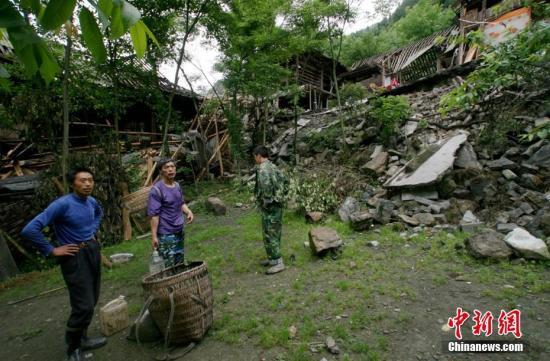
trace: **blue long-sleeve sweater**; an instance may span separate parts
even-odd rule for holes
[[[56,237],[60,245],[75,244],[89,240],[93,238],[99,227],[103,213],[102,207],[94,198],[90,196],[82,198],[73,193],[61,197],[52,202],[46,209],[25,226],[21,233],[22,236],[32,241],[35,247],[45,256],[49,255],[55,247],[46,240],[42,231],[44,228],[53,224]]]

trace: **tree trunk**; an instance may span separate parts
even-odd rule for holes
[[[69,100],[68,87],[70,72],[70,62],[72,43],[72,39],[70,33],[70,29],[66,29],[67,35],[64,57],[64,71],[62,88],[63,92],[63,129],[62,152],[62,172],[63,186],[66,193],[68,192],[69,188],[67,177],[68,167],[69,141]]]

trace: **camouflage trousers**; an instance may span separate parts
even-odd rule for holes
[[[282,220],[282,205],[271,205],[267,207],[261,207],[263,238],[264,244],[269,260],[275,260],[281,258],[280,246],[281,242]]]
[[[160,256],[164,259],[165,267],[167,268],[180,263],[184,263],[184,231],[176,233],[172,234],[159,234],[158,237],[159,243],[158,248],[158,252]]]

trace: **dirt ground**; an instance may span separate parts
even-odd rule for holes
[[[274,276],[265,276],[257,262],[262,253],[261,242],[249,240],[259,236],[255,216],[243,215],[241,210],[232,209],[222,222],[206,215],[197,217],[197,224],[189,228],[187,235],[195,256],[208,260],[212,273],[215,296],[215,319],[213,328],[202,342],[180,360],[192,361],[303,360],[479,360],[543,360],[550,350],[548,338],[550,302],[548,288],[550,270],[547,264],[520,264],[528,279],[515,279],[518,268],[496,264],[485,264],[482,269],[462,255],[454,260],[454,244],[444,245],[440,238],[425,237],[420,241],[397,241],[403,234],[389,232],[345,233],[345,251],[336,260],[314,258],[304,247],[308,225],[292,218],[285,227],[285,236],[294,238],[284,250],[288,268],[285,272]],[[24,288],[33,283],[36,290],[46,290],[38,284],[46,277],[58,277],[59,270],[47,272],[37,280],[24,282],[0,292],[0,343],[0,360],[64,360],[63,331],[69,308],[67,291],[63,290],[9,307],[7,301],[26,296],[34,292],[13,292],[12,288]],[[520,309],[522,313],[521,325],[527,352],[519,354],[448,354],[442,348],[442,341],[453,340],[452,333],[443,331],[441,326],[456,313],[456,306],[468,310],[492,311],[496,322],[500,310]],[[110,336],[107,347],[86,354],[85,360],[151,360],[163,353],[159,344],[140,346],[125,339],[127,331]],[[145,260],[131,272],[122,276],[106,275],[102,285],[100,306],[122,294],[126,296],[134,318],[143,300],[138,275],[147,269]],[[322,348],[312,353],[311,345],[325,340],[328,335],[333,336],[342,352],[338,355],[332,355]],[[463,329],[464,339],[479,340],[484,338],[471,336],[470,322]],[[287,325],[297,325],[298,337],[290,340]],[[89,333],[99,334],[97,311]],[[231,236],[247,241],[251,251],[238,245]],[[380,240],[380,247],[370,247],[365,244],[368,239]],[[206,227],[214,221],[222,228],[217,233]],[[492,335],[491,339],[515,341],[513,337],[503,337]],[[269,338],[272,333],[280,335]]]

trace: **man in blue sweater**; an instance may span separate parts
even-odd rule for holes
[[[34,218],[22,231],[22,236],[32,241],[35,247],[45,256],[57,257],[69,292],[71,308],[71,312],[67,325],[65,337],[67,345],[68,361],[81,361],[81,350],[88,350],[103,347],[107,340],[103,337],[91,339],[87,337],[87,328],[91,322],[100,291],[101,261],[100,246],[94,237],[99,228],[103,212],[102,207],[91,195],[94,185],[93,174],[89,169],[79,168],[69,172],[68,180],[72,187],[73,192],[55,200],[41,213]],[[49,226],[53,227],[59,246],[55,247],[45,239],[43,229]]]

